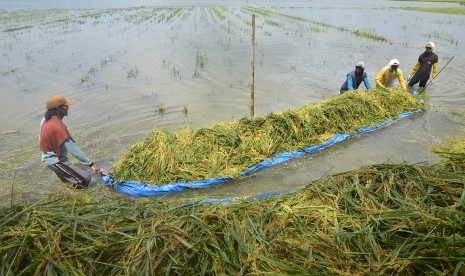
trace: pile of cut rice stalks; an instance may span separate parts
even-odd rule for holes
[[[55,195],[30,205],[0,208],[0,275],[174,275],[422,275],[465,275],[465,194],[463,190],[465,179],[465,149],[440,148],[441,153],[447,153],[448,159],[437,165],[383,164],[333,176],[312,183],[296,193],[273,198],[228,204],[206,204],[201,201],[178,203],[145,200],[133,201],[114,199],[96,202],[91,190],[80,190],[73,196]]]
[[[252,120],[245,118],[236,122],[226,122],[207,127],[195,129],[185,129],[172,133],[165,130],[156,129],[143,141],[134,144],[114,166],[112,176],[119,181],[128,180],[138,180],[155,184],[162,184],[180,181],[203,180],[218,177],[238,177],[239,173],[279,153],[297,150],[316,145],[340,133],[351,133],[363,127],[374,125],[394,117],[403,112],[417,110],[423,107],[419,99],[399,90],[393,89],[349,92],[341,96],[333,97],[318,103],[305,105],[299,108],[269,115],[265,117],[256,117]]]

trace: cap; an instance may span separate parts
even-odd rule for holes
[[[365,69],[365,65],[363,61],[358,61],[355,66],[358,67],[362,67],[360,68]]]
[[[433,42],[429,42],[424,46],[426,47],[430,46],[433,50],[435,47],[435,43]]]
[[[399,61],[397,59],[393,59],[389,62],[389,66],[396,65],[398,66],[399,65]]]
[[[73,105],[75,101],[68,99],[61,95],[53,95],[49,97],[46,103],[46,108],[48,109],[52,109],[57,107],[61,105]]]
[[[392,66],[399,66],[400,64],[398,60],[396,59],[392,59],[389,63],[388,65],[389,69],[392,69]]]

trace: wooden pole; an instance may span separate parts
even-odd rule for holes
[[[251,107],[251,118],[255,117],[254,116],[254,74],[255,46],[255,14],[252,14],[252,38],[251,57],[251,99],[250,97],[251,104],[250,109]]]

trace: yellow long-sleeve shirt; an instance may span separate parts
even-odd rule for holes
[[[376,87],[379,88],[385,88],[393,85],[393,80],[397,78],[404,92],[407,92],[407,88],[403,74],[400,68],[398,68],[394,71],[391,71],[388,66],[386,66],[380,71],[376,77]]]

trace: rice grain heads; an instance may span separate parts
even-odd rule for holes
[[[240,172],[258,163],[279,153],[301,149],[321,143],[339,133],[350,133],[360,128],[376,124],[396,116],[400,113],[419,109],[423,106],[417,98],[396,89],[349,92],[337,97],[333,97],[318,103],[304,105],[298,108],[251,119],[245,118],[235,122],[224,122],[196,129],[184,129],[174,132],[156,129],[143,141],[134,144],[114,166],[112,176],[118,180],[137,180],[157,184],[162,184],[180,181],[190,181],[229,176],[238,177]]]
[[[465,180],[465,154],[459,154],[438,164],[430,165],[382,164],[326,177],[294,193],[262,200],[249,200],[226,204],[207,204],[201,200],[177,201],[173,198],[140,200],[117,198],[94,199],[91,189],[67,196],[59,193],[32,204],[0,208],[0,275],[408,275],[465,275],[465,203],[460,202]]]

